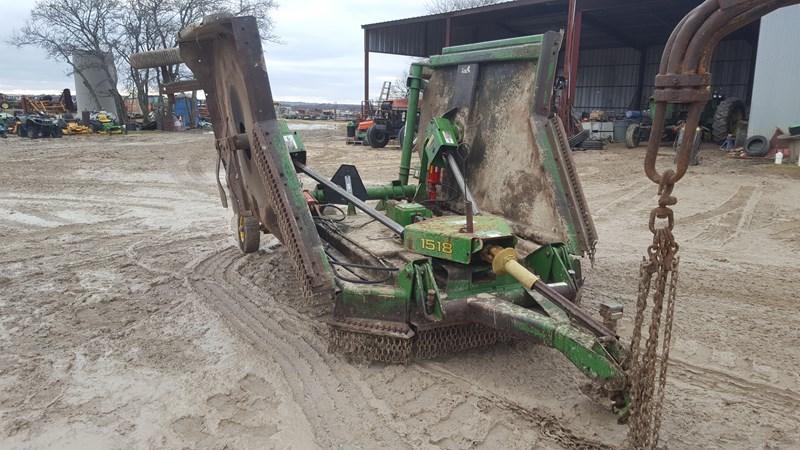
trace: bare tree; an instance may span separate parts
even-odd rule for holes
[[[278,7],[278,3],[274,0],[221,0],[220,9],[227,10],[235,15],[250,15],[255,17],[258,23],[262,40],[270,42],[278,42],[278,38],[274,31],[274,25],[271,13]]]
[[[30,17],[22,28],[16,31],[10,39],[10,43],[19,47],[32,46],[43,48],[52,58],[64,61],[85,81],[84,72],[87,68],[78,66],[75,62],[75,54],[87,55],[104,62],[114,46],[112,42],[114,33],[112,17],[119,8],[120,4],[118,0],[39,0],[33,7]],[[115,85],[110,87],[110,94],[114,99],[117,108],[116,115],[122,119],[124,113],[124,107],[120,93]],[[104,71],[109,80],[115,80],[116,76],[108,64],[100,63],[95,68]],[[86,83],[87,89],[99,105],[99,94],[93,85]]]
[[[449,12],[495,4],[500,2],[502,0],[428,0],[426,7],[429,14],[436,14]]]
[[[407,98],[409,90],[407,83],[409,74],[408,70],[405,70],[397,79],[392,82],[391,89],[391,93],[392,97],[399,98]]]
[[[125,0],[125,7],[126,13],[118,15],[116,19],[119,29],[119,38],[115,40],[115,47],[118,67],[127,67],[125,84],[129,92],[134,93],[140,110],[143,114],[145,123],[149,121],[148,115],[149,107],[149,88],[153,74],[150,69],[140,71],[132,68],[129,63],[130,54],[157,49],[155,35],[153,31],[154,24],[150,15],[152,0]]]
[[[178,31],[208,15],[224,12],[236,15],[251,15],[257,18],[263,40],[277,42],[271,14],[277,6],[276,0],[38,0],[31,11],[31,15],[25,25],[13,34],[10,43],[17,46],[36,46],[45,49],[52,58],[67,62],[76,74],[83,78],[82,68],[74,63],[75,53],[91,54],[103,61],[110,52],[121,73],[125,73],[125,83],[136,95],[141,111],[146,114],[148,110],[148,94],[151,87],[159,89],[162,84],[179,79],[184,75],[180,66],[176,65],[162,70],[148,70],[140,71],[130,68],[129,55],[139,52],[176,47]],[[124,105],[118,89],[115,85],[111,93],[115,100],[118,117],[124,118]],[[97,101],[100,93],[87,83],[87,89]],[[103,65],[102,69],[113,79],[110,67]]]

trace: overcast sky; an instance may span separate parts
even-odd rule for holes
[[[277,100],[292,101],[359,103],[363,93],[363,24],[416,16],[425,14],[426,0],[278,0],[280,5],[274,14],[277,35],[282,39],[283,44],[266,44],[266,61],[274,96]],[[35,0],[0,0],[4,26],[0,32],[0,52],[2,63],[0,70],[0,92],[30,94],[57,93],[68,87],[74,90],[74,80],[68,76],[69,70],[66,64],[49,60],[43,51],[35,48],[18,49],[5,43],[13,29],[20,27],[27,18]],[[371,58],[371,94],[377,98],[382,80],[395,80],[407,69],[411,59],[405,57],[372,53]]]

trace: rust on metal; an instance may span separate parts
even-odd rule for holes
[[[633,449],[652,449],[658,446],[662,406],[664,398],[679,268],[679,247],[673,235],[675,219],[672,207],[678,203],[673,193],[675,184],[683,178],[688,168],[701,114],[711,95],[710,61],[718,44],[725,36],[771,12],[784,6],[800,3],[800,0],[706,0],[686,16],[674,30],[665,47],[656,79],[654,98],[656,102],[653,123],[644,164],[645,175],[658,186],[658,204],[649,215],[648,226],[654,237],[640,268],[639,289],[630,349],[628,376],[632,401],[630,413],[629,444]],[[656,164],[661,137],[664,130],[666,109],[669,103],[689,105],[685,134],[675,160],[675,167],[659,173]],[[650,309],[649,326],[645,322],[645,312]],[[642,333],[645,327],[649,328],[646,341]]]
[[[196,79],[172,83],[165,86],[165,92],[201,89],[205,91],[220,163],[225,167],[228,188],[234,213],[243,216],[256,216],[263,228],[271,231],[287,248],[308,298],[331,298],[334,286],[319,236],[309,210],[305,208],[301,190],[290,183],[296,178],[289,153],[283,142],[275,111],[256,19],[250,16],[234,17],[223,13],[205,17],[202,21],[181,31],[177,48],[135,55],[131,58],[139,68],[172,64],[183,62],[191,69]],[[220,187],[223,204],[227,203],[224,190]]]

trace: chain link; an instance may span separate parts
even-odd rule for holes
[[[659,187],[659,206],[653,209],[650,216],[649,227],[653,234],[653,243],[647,248],[648,257],[643,259],[640,268],[640,276],[634,326],[631,342],[628,380],[631,397],[631,413],[629,422],[628,443],[633,450],[653,450],[658,443],[662,409],[664,399],[678,275],[679,258],[677,254],[679,247],[673,237],[674,217],[671,207],[678,202],[671,194],[674,187],[673,171],[666,171]],[[643,332],[648,305],[650,299],[650,317],[647,340],[642,346]],[[656,219],[666,220],[666,225],[656,228]],[[661,340],[661,350],[659,355],[659,342]],[[666,298],[666,315],[664,312]]]

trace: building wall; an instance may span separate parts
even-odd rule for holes
[[[635,106],[646,110],[654,88],[654,83],[664,46],[653,46],[646,49],[645,62],[644,89],[638,103],[635,98],[641,60],[639,51],[628,48],[585,50],[580,53],[578,79],[574,109],[576,115],[594,110],[602,110],[612,114],[621,114]],[[751,44],[746,41],[723,41],[717,49],[712,62],[713,89],[729,97],[738,97],[747,102],[755,50]]]
[[[800,19],[800,6],[790,6],[774,12],[763,18],[760,33],[758,55],[754,80],[753,96],[748,134],[771,137],[777,126],[787,132],[788,126],[800,123],[800,98],[798,94],[798,73],[800,73],[800,59],[797,55],[797,49],[800,44],[800,35],[797,30]]]

